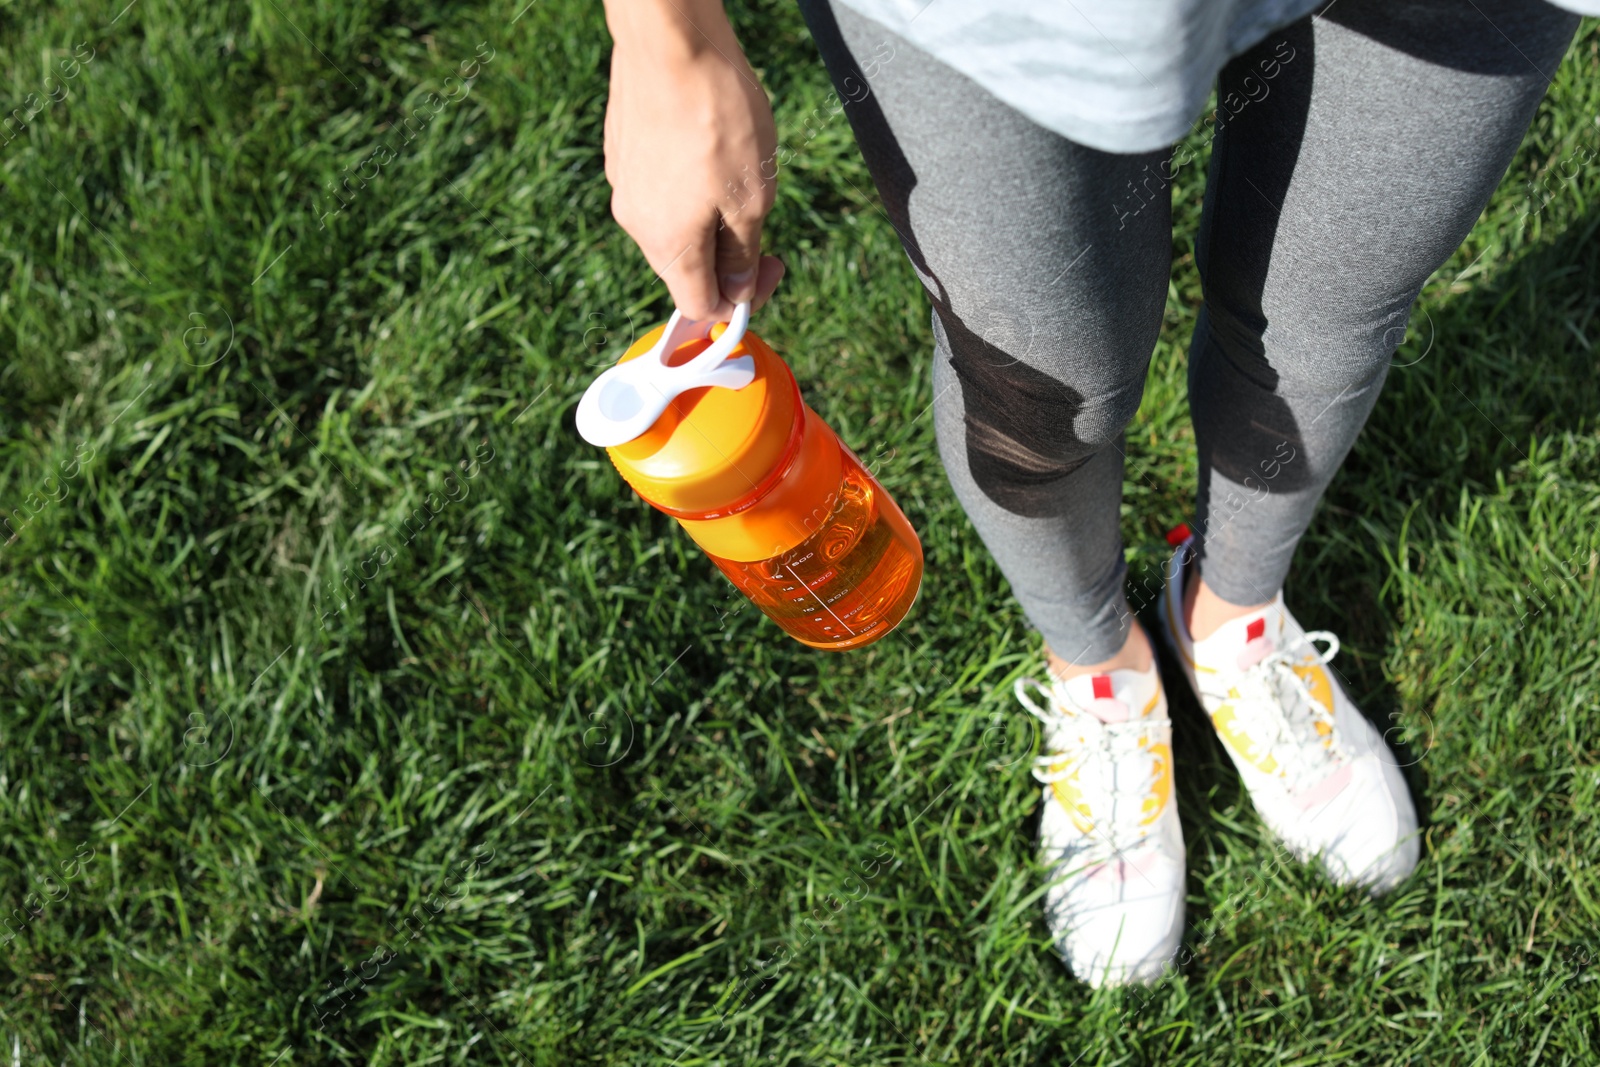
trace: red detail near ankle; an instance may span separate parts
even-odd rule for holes
[[[1189,526],[1185,523],[1181,523],[1166,532],[1165,539],[1169,546],[1176,547],[1193,537]]]
[[[1109,675],[1102,674],[1094,676],[1092,680],[1093,688],[1094,699],[1114,699],[1111,679]]]
[[[1246,635],[1247,641],[1252,641],[1264,637],[1265,629],[1265,618],[1258,618],[1251,621],[1247,626]]]

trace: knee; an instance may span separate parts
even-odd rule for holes
[[[1232,371],[1266,392],[1292,396],[1335,395],[1358,391],[1380,381],[1399,345],[1426,345],[1426,335],[1419,337],[1408,326],[1414,291],[1381,300],[1341,299],[1335,294],[1325,293],[1289,304],[1278,302],[1250,307],[1208,297],[1203,311],[1211,353],[1225,358]]]
[[[1076,353],[1073,359],[1048,350],[1060,342],[1032,336],[1026,352],[1015,338],[983,337],[959,320],[935,315],[935,326],[960,385],[960,403],[968,467],[977,486],[996,503],[1015,514],[1039,518],[1063,507],[1063,482],[1107,447],[1117,445],[1140,404],[1150,348],[1142,348],[1118,353]]]

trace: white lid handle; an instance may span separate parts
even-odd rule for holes
[[[639,357],[611,367],[596,378],[583,395],[576,410],[577,429],[588,443],[607,448],[633,440],[647,431],[679,394],[690,389],[712,386],[741,389],[754,379],[754,360],[748,355],[730,360],[726,358],[742,340],[749,323],[750,303],[738,303],[726,329],[713,344],[682,366],[668,367],[664,360],[683,343],[708,336],[717,319],[689,320],[675,309],[657,344]]]

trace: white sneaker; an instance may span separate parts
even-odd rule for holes
[[[1266,610],[1227,622],[1204,641],[1193,642],[1184,623],[1183,602],[1187,565],[1194,556],[1191,536],[1177,545],[1159,609],[1164,637],[1178,655],[1186,676],[1239,772],[1264,823],[1302,860],[1317,858],[1335,883],[1363,885],[1374,896],[1392,889],[1413,871],[1420,854],[1415,811],[1408,789],[1380,734],[1361,714],[1327,666],[1339,649],[1339,639],[1327,631],[1306,633],[1287,610],[1280,590]]]
[[[1158,672],[1153,665],[1149,671],[1122,670],[1045,685],[1029,677],[1015,683],[1017,699],[1044,724],[1044,754],[1035,759],[1034,777],[1044,784],[1040,838],[1041,858],[1053,871],[1046,897],[1046,917],[1066,965],[1094,987],[1157,980],[1179,947],[1184,921],[1185,852],[1172,786],[1171,729]]]

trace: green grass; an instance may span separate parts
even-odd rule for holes
[[[601,453],[580,444],[570,412],[595,368],[665,313],[664,291],[608,216],[600,153],[607,45],[597,5],[576,0],[140,2],[132,6],[0,2],[8,111],[82,46],[88,61],[0,152],[0,506],[33,517],[0,547],[0,911],[0,1061],[22,1064],[1315,1064],[1591,1064],[1600,1059],[1600,797],[1599,537],[1600,31],[1587,22],[1495,200],[1461,250],[1428,286],[1388,390],[1303,545],[1288,593],[1304,623],[1341,631],[1343,677],[1404,751],[1428,827],[1421,869],[1398,893],[1375,904],[1281,862],[1192,701],[1175,700],[1180,795],[1191,868],[1187,967],[1151,991],[1095,993],[1068,978],[1047,942],[1031,848],[1038,792],[1020,764],[1033,740],[1004,683],[1039,664],[1039,649],[946,486],[932,443],[926,305],[840,118],[806,124],[829,90],[797,15],[785,2],[736,7],[794,153],[769,230],[790,275],[757,326],[793,362],[809,400],[878,471],[923,534],[929,570],[918,610],[894,637],[846,657],[808,652],[747,607],[671,522],[628,494]],[[1182,369],[1199,290],[1191,255],[1203,167],[1181,173],[1169,314],[1131,446],[1124,528],[1136,581],[1155,574],[1165,527],[1186,514],[1195,472]],[[394,144],[376,176],[321,228],[329,184]],[[458,94],[407,143],[398,122],[444,92]],[[470,95],[445,81],[482,54]]]

